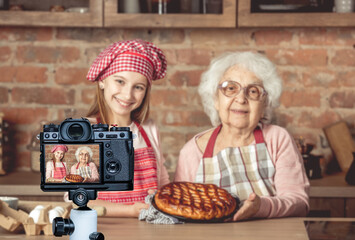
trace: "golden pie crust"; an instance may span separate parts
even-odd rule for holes
[[[80,183],[85,179],[79,175],[71,174],[70,174],[66,176],[65,179],[66,181],[74,183]]]
[[[224,189],[220,188],[213,184],[205,184],[186,182],[174,182],[163,186],[160,190],[158,190],[154,198],[155,205],[159,210],[168,214],[194,220],[208,220],[224,218],[232,214],[236,210],[237,204],[236,199],[231,196],[229,192]]]

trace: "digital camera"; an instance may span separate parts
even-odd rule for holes
[[[87,118],[76,119],[68,118],[63,121],[60,125],[51,124],[47,125],[43,125],[43,132],[39,134],[40,144],[40,151],[41,189],[44,191],[69,191],[69,200],[73,200],[78,205],[85,205],[88,200],[96,199],[97,191],[122,191],[133,190],[134,153],[132,133],[129,127],[110,127],[106,124],[96,124],[92,125]]]

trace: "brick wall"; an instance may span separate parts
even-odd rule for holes
[[[60,121],[72,114],[71,109],[75,109],[77,115],[84,115],[89,106],[94,94],[93,85],[85,81],[86,73],[91,63],[101,50],[114,41],[126,39],[141,38],[155,43],[164,50],[169,64],[167,77],[163,80],[153,83],[152,116],[160,127],[162,144],[169,171],[174,172],[179,152],[184,143],[198,132],[210,128],[210,122],[202,109],[197,91],[200,75],[206,68],[211,58],[227,51],[242,50],[257,50],[265,54],[276,64],[284,82],[284,93],[281,98],[281,106],[276,110],[275,122],[284,127],[295,137],[303,136],[311,142],[317,144],[317,150],[328,156],[330,152],[321,128],[343,118],[353,130],[355,125],[355,28],[316,28],[268,29],[248,28],[244,29],[172,30],[140,30],[65,28],[11,28],[1,27],[0,32],[0,111],[5,113],[5,118],[10,124],[13,151],[11,158],[16,169],[31,170],[31,153],[28,147],[34,134],[38,133],[42,121]]]

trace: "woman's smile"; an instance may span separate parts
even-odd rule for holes
[[[240,109],[231,109],[231,112],[235,114],[242,115],[246,115],[250,112],[249,111]]]

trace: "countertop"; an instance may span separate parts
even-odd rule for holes
[[[137,239],[142,240],[146,240],[150,239],[155,240],[173,240],[177,239],[192,240],[200,240],[217,239],[223,236],[223,239],[236,239],[241,240],[246,239],[248,240],[253,239],[294,240],[307,240],[308,238],[306,229],[303,220],[299,218],[291,218],[264,220],[258,220],[243,222],[224,223],[212,224],[200,224],[190,223],[174,225],[155,225],[151,224],[131,218],[98,218],[98,230],[104,234],[106,240],[128,239],[133,240]],[[6,233],[0,231],[1,239],[33,239],[39,240],[58,239],[69,239],[68,236],[57,238],[53,236],[46,236],[42,235],[36,236],[28,236],[25,238],[25,234],[12,234]]]
[[[182,239],[187,240],[199,240],[220,239],[223,237],[224,240],[230,239],[247,240],[285,240],[332,239],[353,239],[354,235],[355,218],[288,218],[270,219],[223,223],[205,224],[188,223],[175,225],[154,225],[132,218],[109,218],[103,217],[98,219],[98,230],[104,234],[106,240],[128,239],[131,240],[178,240]],[[34,239],[38,240],[61,239],[66,240],[70,238],[66,236],[60,238],[49,236],[40,235],[36,236],[26,236],[23,234],[15,234],[6,232],[0,228],[0,238],[3,240],[10,239],[14,240],[25,239]],[[334,229],[334,225],[341,226],[351,226],[347,228]],[[314,234],[315,238],[308,237],[307,229]],[[329,238],[330,235],[334,236],[340,232],[341,238]],[[322,238],[320,238],[317,232],[321,232]],[[315,229],[310,223],[314,223]],[[308,222],[306,228],[305,221]],[[327,233],[328,238],[324,238]],[[333,224],[339,222],[339,224]]]
[[[64,193],[60,192],[43,192],[40,188],[40,172],[14,172],[8,174],[4,176],[0,176],[0,195],[15,196],[36,196],[40,197],[47,196],[53,196],[62,197]],[[322,197],[345,198],[355,198],[355,186],[350,185],[346,183],[345,178],[345,173],[336,173],[338,174],[328,175],[323,177],[319,179],[310,180],[310,197]]]

